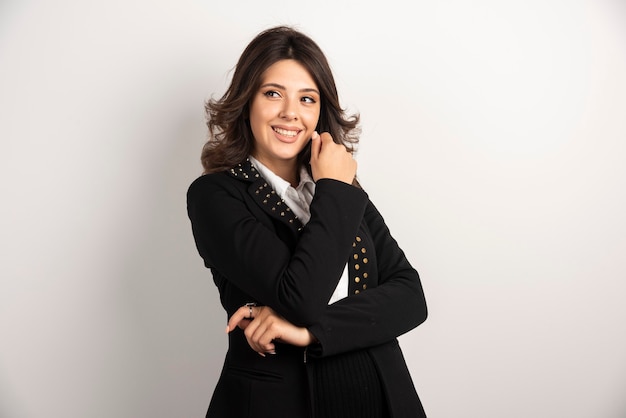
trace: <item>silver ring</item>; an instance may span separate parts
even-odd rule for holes
[[[245,306],[247,306],[249,310],[249,316],[245,318],[250,320],[254,319],[253,316],[253,307],[257,306],[256,303],[250,302],[252,303],[246,303]]]

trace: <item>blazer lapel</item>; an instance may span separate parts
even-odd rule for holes
[[[229,170],[229,174],[238,179],[249,183],[248,192],[256,203],[271,217],[284,224],[297,236],[303,227],[302,223],[288,206],[272,188],[254,167],[250,161],[248,159]]]

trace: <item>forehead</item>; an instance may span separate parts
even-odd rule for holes
[[[267,68],[261,76],[261,83],[276,83],[288,87],[287,84],[291,86],[297,85],[300,88],[317,88],[317,85],[308,70],[298,61],[290,59],[284,59],[276,62]]]

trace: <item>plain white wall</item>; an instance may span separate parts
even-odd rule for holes
[[[279,23],[294,24],[317,40],[332,61],[344,106],[362,114],[363,136],[358,158],[360,178],[406,253],[421,273],[430,308],[429,321],[400,339],[417,387],[430,417],[516,418],[521,417],[616,418],[626,417],[626,303],[626,29],[626,7],[618,0],[445,1],[329,2],[164,0],[82,1],[3,0],[0,4],[0,412],[1,418],[201,417],[205,411],[225,353],[224,317],[211,279],[196,252],[185,213],[186,186],[200,173],[199,153],[206,136],[202,103],[213,94],[222,95],[240,51],[258,31]]]

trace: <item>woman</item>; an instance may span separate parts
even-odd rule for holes
[[[356,180],[356,162],[352,157],[353,145],[358,142],[358,116],[347,117],[340,106],[333,76],[324,54],[311,38],[289,27],[277,27],[259,33],[241,54],[230,86],[221,99],[207,102],[208,125],[211,137],[203,149],[202,160],[206,172],[191,184],[187,197],[188,211],[197,247],[219,290],[221,302],[229,318],[227,327],[229,346],[222,372],[210,404],[206,417],[330,417],[425,417],[396,338],[425,321],[427,312],[420,279],[391,235],[382,218]]]

